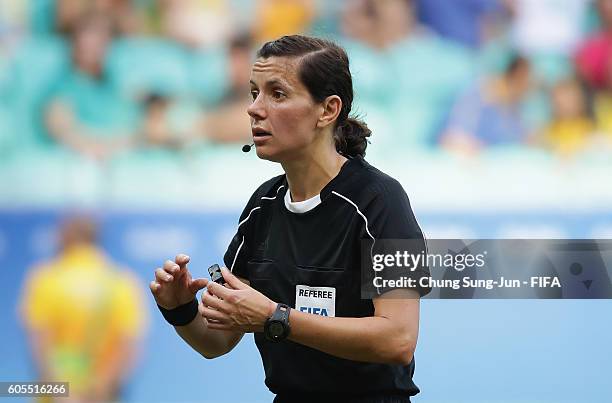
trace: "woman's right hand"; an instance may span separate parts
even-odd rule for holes
[[[169,310],[185,304],[191,301],[199,290],[207,286],[208,280],[201,278],[193,280],[191,274],[187,268],[187,264],[190,259],[188,255],[180,254],[175,257],[175,261],[167,260],[162,267],[155,270],[155,280],[151,281],[150,286],[151,291],[158,305]]]

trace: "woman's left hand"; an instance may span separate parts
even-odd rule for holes
[[[222,274],[226,282],[226,287],[210,281],[202,297],[202,305],[199,312],[207,321],[207,325],[209,329],[249,332],[262,332],[266,321],[275,311],[277,304],[263,294],[244,283],[230,272],[227,268],[223,267]]]

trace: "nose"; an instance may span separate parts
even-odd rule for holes
[[[263,102],[261,94],[258,94],[257,96],[249,106],[247,109],[247,112],[251,118],[257,121],[265,119],[266,115],[266,111]]]

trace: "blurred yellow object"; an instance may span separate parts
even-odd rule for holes
[[[314,14],[314,7],[312,1],[308,0],[261,0],[258,4],[258,17],[256,20],[256,38],[260,43],[277,38],[284,35],[304,33],[309,27],[312,21]]]
[[[579,151],[585,147],[590,136],[594,132],[595,126],[591,120],[585,117],[577,117],[554,121],[548,126],[546,133],[546,139],[553,149],[562,154],[572,154]]]
[[[612,138],[612,94],[601,92],[595,96],[594,105],[594,111],[597,124],[599,130]]]
[[[142,334],[146,318],[146,312],[142,305],[142,293],[135,279],[124,271],[118,270],[103,253],[93,245],[72,245],[56,258],[35,269],[29,276],[22,302],[24,320],[31,332],[44,335],[47,352],[43,358],[53,380],[70,382],[70,395],[89,390],[111,363],[118,352],[116,346],[124,344],[124,340],[137,338]]]

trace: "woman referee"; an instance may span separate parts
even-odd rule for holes
[[[253,139],[258,157],[280,163],[286,173],[262,184],[251,197],[240,217],[237,231],[224,257],[226,268],[221,269],[226,286],[204,279],[192,279],[187,267],[189,256],[179,255],[156,270],[150,288],[163,315],[185,341],[206,358],[218,357],[231,351],[246,332],[253,333],[264,364],[267,386],[276,396],[274,403],[317,402],[407,402],[420,391],[412,381],[419,315],[419,298],[429,290],[420,288],[379,292],[373,298],[362,299],[361,253],[363,241],[376,242],[383,239],[424,239],[404,191],[398,182],[370,165],[363,159],[370,131],[365,124],[349,116],[353,97],[352,81],[347,53],[333,42],[294,34],[263,44],[252,67],[251,82],[252,103],[247,111],[251,119]],[[202,287],[206,289],[199,304],[194,296]],[[394,294],[404,298],[385,298]]]

